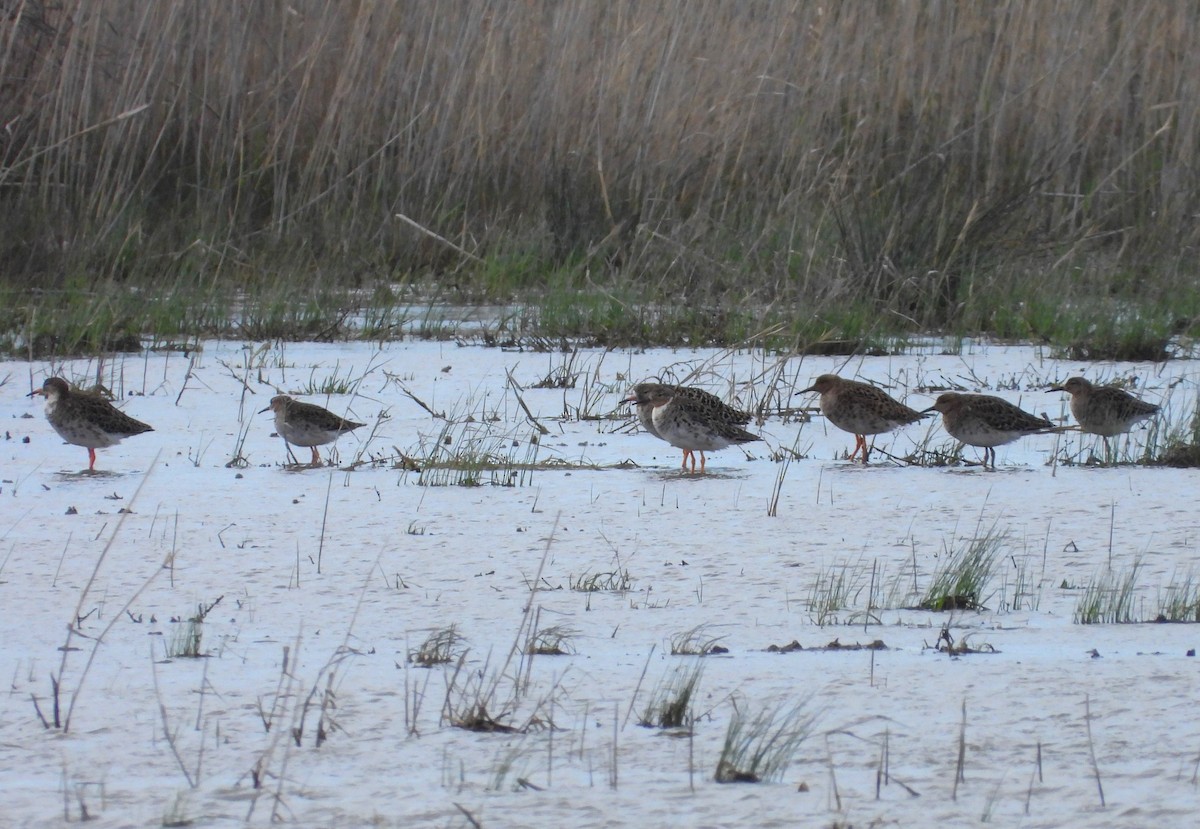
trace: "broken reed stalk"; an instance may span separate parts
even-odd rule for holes
[[[394,376],[389,375],[389,379],[392,379],[398,386],[403,394],[404,394],[432,417],[438,419],[445,421],[449,419],[446,414],[437,412],[419,398],[398,379]]]
[[[332,718],[332,712],[336,707],[336,698],[334,686],[335,675],[340,664],[355,653],[349,643],[374,572],[378,565],[383,553],[382,546],[375,559],[367,569],[355,606],[341,642],[319,670],[316,678],[298,714],[298,720],[292,729],[292,736],[298,748],[301,744],[307,713],[316,698],[320,700],[316,742],[318,748],[327,737],[330,730],[337,727]],[[325,678],[325,691],[320,691],[321,677]]]
[[[791,459],[795,453],[790,453],[781,459],[778,465],[774,484],[772,488],[771,495],[769,500],[767,513],[768,517],[778,517],[778,506],[782,488]],[[796,439],[799,440],[799,432]]]
[[[246,416],[253,414],[246,409],[247,395],[254,393],[250,386],[250,375],[252,368],[252,360],[261,350],[254,355],[244,353],[244,362],[245,372],[243,377],[237,378],[231,367],[230,371],[241,384],[242,388],[240,393],[238,415],[238,430],[234,446],[232,458],[225,464],[226,468],[234,468],[249,465],[244,453],[244,445],[252,426],[253,418]],[[183,384],[186,388],[187,380],[193,370],[196,357],[194,352]],[[177,407],[183,392],[182,388],[176,402]]]
[[[1096,782],[1101,806],[1106,806],[1105,796],[1104,794],[1100,772],[1095,753],[1094,743],[1091,726],[1090,701],[1090,695],[1085,695],[1085,722],[1087,734],[1091,765]]]
[[[419,736],[418,723],[420,712],[424,700],[428,695],[428,689],[433,673],[427,671],[423,686],[418,688],[413,684],[410,696],[409,676],[412,664],[406,660],[405,665],[405,713],[406,733],[411,737]]]
[[[453,805],[458,809],[474,829],[482,829],[482,824],[464,807],[456,801]]]
[[[774,484],[768,506],[768,517],[777,517],[779,501],[784,481],[792,460],[799,457],[799,450],[800,440],[804,432],[803,423],[797,430],[791,449],[781,457]],[[820,481],[818,478],[818,501]]]
[[[284,752],[277,778],[275,791],[272,800],[272,808],[269,823],[274,824],[284,823],[287,818],[281,813],[281,809],[284,805],[283,791],[287,776],[287,770],[292,752],[290,743],[283,739]],[[251,813],[257,800],[257,795],[251,803]],[[283,731],[279,730],[277,739],[281,739]],[[247,822],[249,817],[248,813]]]
[[[333,469],[330,469],[327,484],[327,490],[324,503],[318,549],[317,564],[317,573],[319,576],[322,572],[321,568],[324,542],[331,491],[333,474]]]
[[[282,696],[284,682],[289,676],[289,664],[290,650],[288,645],[283,645],[283,651],[281,669],[270,711],[266,713],[262,708],[260,699],[258,708],[261,719],[266,733],[270,733]]]
[[[689,706],[688,717],[693,726],[689,728],[687,733],[688,741],[688,759],[689,781],[689,791],[694,794],[695,790],[695,734],[696,730],[694,726],[695,720],[694,708]]]
[[[957,801],[957,791],[959,782],[965,782],[964,770],[965,764],[965,741],[966,719],[966,701],[964,696],[962,703],[962,716],[960,730],[957,762],[956,767],[956,771],[952,793],[952,799]]]
[[[196,731],[202,731],[202,718],[203,714],[206,690],[211,687],[207,678],[208,669],[211,663],[211,660],[204,660],[201,680],[198,694],[199,698],[197,708],[196,719],[193,728]],[[199,777],[199,760],[198,762],[197,777]]]
[[[534,579],[530,581],[530,594],[512,644],[502,665],[495,672],[490,671],[491,657],[490,652],[483,668],[471,674],[478,677],[479,688],[475,694],[474,711],[492,711],[496,694],[516,655],[521,654],[512,679],[512,698],[509,706],[514,710],[522,695],[522,673],[527,673],[528,667],[524,661],[526,654],[521,645],[529,640],[534,611],[534,600],[561,515],[561,511],[556,516],[550,532]],[[453,724],[457,718],[450,698],[457,685],[458,678],[463,669],[467,653],[465,650],[459,657],[453,673],[447,683],[441,714],[445,720]],[[483,686],[490,681],[490,685],[485,690]]]
[[[191,773],[180,754],[176,740],[176,733],[171,730],[167,709],[163,701],[157,674],[157,670],[152,648],[150,661],[154,688],[158,705],[164,736],[172,755],[184,776],[190,789],[196,789],[199,782],[200,769],[203,753],[204,739],[201,737],[195,778]]]
[[[169,584],[172,589],[175,587],[174,577],[175,571],[175,562],[178,551],[178,538],[179,512],[176,508],[174,516],[174,523],[172,537],[172,547],[169,556]]]
[[[1108,566],[1111,571],[1112,569],[1113,541],[1115,523],[1115,499],[1110,504],[1110,521],[1108,537]]]
[[[506,369],[507,382],[514,394],[519,405],[524,412],[530,423],[537,429],[540,434],[545,435],[550,434],[549,429],[540,423],[528,407],[523,398],[521,393],[523,390],[513,376],[511,369]]]
[[[174,405],[178,406],[183,394],[188,388],[188,382],[193,375],[197,359],[200,353],[199,351],[194,351],[190,357],[188,367],[185,372],[185,375],[181,384],[180,390]],[[242,416],[239,410],[239,418]],[[247,361],[250,359],[247,356]]]
[[[876,800],[881,799],[881,787],[889,782],[888,778],[890,771],[890,729],[886,728],[881,746],[879,762],[877,766],[876,783]]]
[[[548,720],[551,725],[548,730],[547,741],[547,753],[546,788],[552,787],[553,756],[554,752],[554,736],[555,728],[553,727],[554,717],[554,697],[551,696],[549,702],[549,715]]]
[[[363,458],[367,454],[371,445],[378,436],[379,431],[382,425],[391,419],[390,408],[382,410],[376,415],[369,434],[363,439],[354,459],[341,468],[348,472],[356,469],[365,464],[373,462],[374,458]]]
[[[126,519],[130,514],[142,490],[151,477],[161,454],[161,448],[155,455],[143,479],[139,484],[130,500],[127,508],[120,516],[112,534],[103,549],[81,593],[72,619],[68,626],[67,638],[63,646],[58,674],[53,681],[55,696],[55,727],[60,725],[58,716],[59,694],[68,656],[73,649],[72,639],[77,633],[77,626],[82,616],[83,605],[98,576],[100,570]],[[74,709],[98,650],[115,624],[122,619],[135,600],[142,594],[166,567],[173,552],[142,584],[113,616],[111,620],[96,637],[91,638],[92,648],[69,702],[65,716],[61,722],[62,732],[68,733]]]
[[[394,216],[413,228],[425,234],[447,246],[465,258],[476,263],[483,263],[484,260],[464,249],[450,240],[436,233],[405,215],[397,212]]]
[[[282,801],[282,788],[286,778],[286,769],[290,759],[291,743],[284,739],[286,729],[276,729],[271,733],[271,724],[281,703],[285,706],[297,698],[296,687],[298,683],[296,672],[288,670],[290,653],[300,654],[301,633],[298,629],[293,646],[284,646],[283,662],[269,721],[264,720],[264,726],[270,737],[267,747],[262,751],[248,772],[251,778],[252,792],[244,822],[250,822],[267,778],[271,760],[279,746],[283,745],[283,758],[276,778],[277,784],[273,799],[272,815],[277,813]],[[279,710],[281,716],[287,710]]]
[[[615,791],[618,787],[618,757],[619,729],[620,714],[619,711],[619,702],[614,701],[613,734],[613,740],[611,757],[610,788]]]
[[[561,516],[561,511],[556,515],[546,542],[535,578],[531,581],[529,599],[523,611],[522,620],[512,646],[506,659],[497,676],[502,675],[507,668],[515,654],[523,653],[521,648],[522,634],[529,629],[534,600],[537,591],[537,587],[541,582],[544,569]],[[518,667],[518,677],[521,672]],[[519,697],[519,687],[516,691]]]
[[[336,699],[333,686],[334,680],[334,675],[331,671],[326,677],[326,691],[321,695],[320,715],[318,719],[315,747],[319,748],[327,738],[331,728],[336,728],[336,723],[333,719],[332,711],[336,710]]]
[[[834,811],[842,812],[842,801],[836,778],[836,771],[828,734],[825,734],[825,743],[830,779],[830,790],[834,800]]]
[[[635,705],[637,697],[645,677],[648,670],[649,663],[657,647],[657,643],[653,644],[645,662],[634,691],[622,725],[622,729],[626,726],[629,718]]]
[[[57,580],[61,572],[61,569],[67,553],[69,549],[70,543],[73,537],[73,531],[68,533],[68,538],[64,545],[52,582],[51,587],[57,587]],[[28,515],[28,510],[25,514]]]
[[[1024,814],[1029,816],[1032,795],[1035,781],[1043,783],[1042,762],[1041,753],[1043,748],[1039,739],[1037,746],[1035,767],[1031,774],[1024,804]]]
[[[538,649],[536,644],[542,608],[539,604],[528,636],[527,645],[522,651],[522,659],[524,663],[524,676],[523,685],[521,678],[522,672],[519,664],[517,679],[517,695],[521,696],[522,690],[527,693],[531,680],[532,665]]]
[[[864,633],[867,633],[872,616],[871,612],[874,608],[875,586],[877,574],[878,563],[878,559],[873,559],[866,612],[864,615]],[[872,654],[872,688],[873,686],[873,675],[874,663]]]

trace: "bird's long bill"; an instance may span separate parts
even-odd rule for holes
[[[922,415],[936,412],[936,405],[919,411]]]
[[[1045,390],[1047,392],[1064,392],[1067,390],[1063,387],[1058,385],[1054,385]]]
[[[796,392],[793,394],[796,395],[806,393],[815,392],[816,390],[815,386],[813,386]]]
[[[264,408],[264,409],[259,411],[258,413],[260,414],[265,413],[271,411],[271,407],[269,404],[268,407]]]
[[[36,389],[25,396],[29,398],[39,395],[44,395],[45,393],[43,389]]]

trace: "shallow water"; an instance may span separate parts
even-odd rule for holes
[[[1168,589],[1196,566],[1198,471],[1070,466],[1095,444],[1077,433],[1036,436],[998,449],[1000,469],[907,467],[886,459],[950,442],[935,421],[879,438],[869,468],[838,460],[854,441],[822,420],[767,419],[760,442],[710,455],[708,476],[681,474],[677,450],[639,433],[617,403],[634,381],[698,368],[698,385],[749,404],[774,376],[782,406],[815,405],[789,394],[827,370],[880,383],[921,409],[946,385],[997,394],[1054,419],[1067,418],[1065,396],[1040,390],[1079,372],[1098,380],[1136,375],[1139,395],[1165,405],[1165,423],[1183,423],[1196,405],[1195,363],[1084,365],[1055,361],[1040,349],[971,343],[963,354],[840,360],[707,351],[582,352],[572,358],[433,343],[274,345],[210,342],[197,355],[149,354],[104,365],[101,374],[126,411],[157,429],[97,454],[101,475],[80,475],[87,451],[62,444],[26,393],[52,369],[44,363],[0,365],[4,434],[0,491],[0,670],[11,682],[0,706],[0,802],[11,826],[40,826],[88,815],[98,827],[142,826],[186,818],[198,827],[269,823],[273,812],[296,826],[470,826],[463,809],[484,826],[790,826],[815,824],[1097,826],[1184,825],[1200,806],[1195,770],[1199,755],[1197,625],[1073,625],[1080,590],[1108,566],[1123,574],[1139,563],[1134,613],[1152,619]],[[753,715],[802,702],[818,717],[778,784],[724,786],[711,781],[734,709]],[[254,414],[282,390],[369,424],[335,445],[342,468],[288,468],[270,416]],[[984,612],[907,610],[951,553],[992,529],[1005,536]],[[730,653],[704,658],[692,741],[636,726],[658,686],[694,658],[668,655],[673,637],[699,626]],[[429,486],[394,461],[429,458],[437,446],[443,459],[488,453],[513,467],[471,473],[482,486]],[[413,668],[404,658],[432,631],[454,624],[469,648],[462,667]],[[492,717],[531,729],[521,734],[480,734],[446,726],[442,712],[471,702],[483,686]],[[565,626],[574,656],[524,658],[513,652],[533,626]],[[188,617],[216,602],[201,626],[203,659],[165,658]],[[61,673],[63,710],[74,699],[69,732],[42,728],[30,696],[52,718],[50,675]],[[820,613],[818,585],[840,572],[852,583],[847,608]],[[590,574],[627,573],[629,592],[582,593],[569,587]],[[945,623],[956,641],[997,652],[951,657],[932,649]],[[836,639],[845,644],[883,640],[887,651],[813,651]],[[80,361],[52,367],[75,382],[96,375],[96,364]],[[331,378],[355,385],[355,395],[305,395]],[[545,377],[578,372],[575,388],[534,389]],[[425,481],[458,482],[459,469],[427,471]],[[1121,451],[1132,458],[1151,433],[1142,428]],[[782,447],[803,455],[784,466],[771,459]],[[804,652],[766,653],[796,639]],[[871,593],[888,609],[864,613]],[[323,701],[326,738],[315,745]],[[964,769],[955,787],[961,733]]]

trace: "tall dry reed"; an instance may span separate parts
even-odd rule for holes
[[[526,285],[540,286],[563,264],[652,292],[820,303],[863,298],[924,324],[939,324],[971,305],[977,275],[1003,268],[1046,272],[1057,297],[1087,296],[1097,287],[1138,295],[1166,294],[1181,270],[1193,275],[1200,206],[1197,105],[1200,92],[1200,4],[1111,0],[865,3],[578,0],[383,1],[7,0],[0,23],[0,195],[3,200],[0,267],[11,285],[136,278],[164,284],[250,283],[264,272],[310,273],[339,281],[445,272],[465,265],[459,251],[393,217],[398,212],[491,263],[516,257]]]

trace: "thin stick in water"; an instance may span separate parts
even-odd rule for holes
[[[964,696],[962,703],[962,714],[956,772],[952,794],[952,799],[957,801],[957,790],[959,782],[965,782],[964,770],[965,764],[965,740],[966,718],[966,701]]]
[[[1087,734],[1090,757],[1094,776],[1096,780],[1100,803],[1102,807],[1106,806],[1105,798],[1102,785],[1101,777],[1096,758],[1093,738],[1091,726],[1090,701],[1090,695],[1085,695],[1085,722]]]

